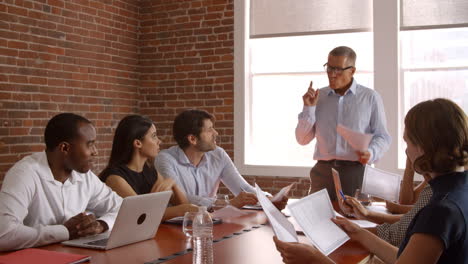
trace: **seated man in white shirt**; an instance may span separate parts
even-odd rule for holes
[[[230,201],[230,205],[240,208],[246,205],[257,204],[257,198],[255,194],[255,189],[245,181],[236,168],[225,150],[216,145],[216,138],[218,134],[213,125],[214,117],[205,111],[197,110],[188,110],[179,114],[175,119],[173,126],[173,136],[178,145],[161,151],[155,160],[155,166],[158,172],[164,176],[174,179],[181,188],[185,191],[190,202],[194,204],[210,207],[214,201],[220,181],[236,196]],[[287,201],[287,197],[280,202],[275,204],[280,209],[284,208]]]
[[[14,250],[24,248],[40,246],[100,233],[112,228],[121,203],[122,199],[102,182],[90,170],[94,157],[98,154],[95,143],[96,137],[96,131],[90,121],[83,117],[70,113],[65,113],[54,116],[48,123],[46,127],[44,137],[46,148],[45,152],[35,153],[20,160],[6,174],[0,193],[0,251]]]

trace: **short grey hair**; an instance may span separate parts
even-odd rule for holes
[[[355,66],[356,58],[357,57],[355,51],[349,47],[345,46],[339,46],[330,51],[329,56],[343,56],[347,57],[347,62],[350,63],[350,66]]]

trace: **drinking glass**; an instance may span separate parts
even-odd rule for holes
[[[230,204],[228,195],[222,194],[218,194],[217,193],[216,198],[212,206],[212,209],[215,211],[223,208]]]
[[[190,238],[193,234],[193,230],[192,225],[194,218],[195,220],[196,214],[199,212],[186,212],[184,215],[182,228],[183,232],[186,236]]]
[[[371,195],[363,193],[362,193],[360,189],[356,189],[355,192],[354,196],[357,200],[361,202],[362,205],[366,206],[371,205],[372,201],[372,199]]]

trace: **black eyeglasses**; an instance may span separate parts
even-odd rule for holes
[[[335,74],[339,75],[343,73],[343,71],[347,70],[348,69],[354,68],[354,66],[349,66],[344,68],[336,67],[329,66],[328,63],[325,63],[323,66],[326,72],[329,73],[335,72]]]

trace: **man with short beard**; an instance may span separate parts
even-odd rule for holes
[[[178,145],[161,151],[155,160],[155,166],[158,172],[164,176],[174,179],[180,187],[184,189],[190,202],[194,204],[202,205],[210,207],[214,201],[220,181],[236,196],[230,201],[230,205],[240,208],[246,205],[257,204],[257,198],[255,194],[255,189],[245,181],[236,168],[225,150],[216,145],[216,139],[218,132],[214,129],[213,124],[214,120],[213,116],[205,111],[197,110],[186,110],[178,115],[175,119],[173,126],[173,136]],[[283,209],[288,198],[284,198],[280,203],[274,204],[279,208]]]

